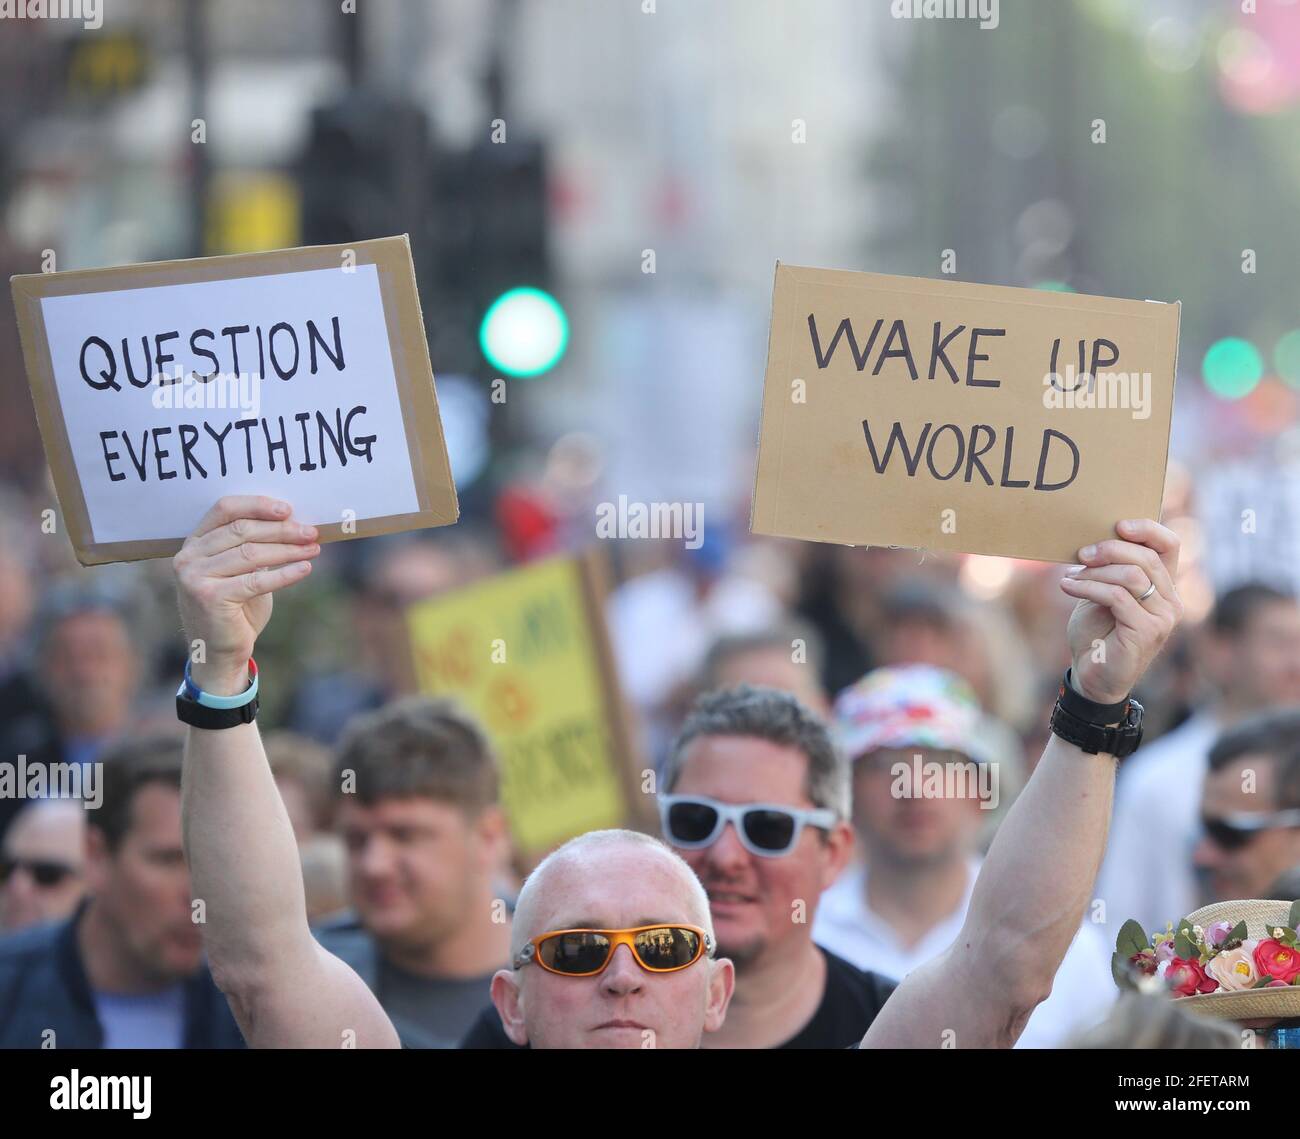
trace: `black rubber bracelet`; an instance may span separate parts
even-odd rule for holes
[[[1091,754],[1114,754],[1117,749],[1117,729],[1098,725],[1078,719],[1059,706],[1054,712],[1050,726],[1053,733]]]
[[[1058,696],[1058,700],[1063,709],[1076,718],[1101,726],[1108,726],[1116,724],[1124,719],[1127,713],[1129,702],[1129,697],[1112,704],[1104,704],[1093,701],[1079,693],[1072,685],[1072,668],[1068,668],[1062,683]]]
[[[217,709],[204,705],[178,694],[176,698],[177,715],[182,722],[201,729],[212,730],[234,727],[254,721],[260,706],[260,696],[255,697],[252,701],[233,709]]]
[[[1143,707],[1130,697],[1124,721],[1117,726],[1104,726],[1080,719],[1066,710],[1059,701],[1054,708],[1049,727],[1053,733],[1087,753],[1111,755],[1120,760],[1133,753],[1141,743],[1143,733],[1142,729]]]

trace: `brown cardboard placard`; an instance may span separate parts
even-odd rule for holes
[[[439,414],[408,239],[404,235],[354,243],[13,277],[11,285],[29,383],[62,512],[78,559],[84,565],[170,556],[210,504],[224,493],[268,493],[294,502],[313,475],[334,493],[350,457],[354,460],[348,480],[368,507],[353,510],[344,491],[335,508],[298,516],[317,525],[325,542],[453,523],[459,511]],[[268,400],[285,448],[273,442],[270,419],[248,427],[231,419],[232,409],[179,405],[198,370],[193,367],[182,383],[142,384],[143,364],[154,378],[174,361],[178,379],[186,366],[213,359],[212,376],[223,380],[239,371],[239,351],[250,364],[247,389]],[[308,287],[336,304],[345,295],[348,304],[294,325],[277,308],[258,312],[252,298],[276,293],[289,311],[305,306]],[[216,307],[249,312],[245,324],[207,328],[177,318],[199,312],[220,283],[229,283]],[[377,440],[351,432],[351,423],[373,413],[392,428],[382,442],[394,445],[367,474]],[[180,426],[224,421],[228,432],[194,436],[187,450],[179,450]],[[281,424],[287,394],[326,418]],[[351,413],[344,426],[342,402],[333,421],[324,412],[332,385],[346,388]],[[157,425],[140,436],[140,461],[121,426],[130,420]],[[246,454],[252,485],[229,486],[222,474],[238,474],[236,461]],[[319,270],[345,275],[279,280],[271,279]],[[253,440],[259,425],[267,441],[255,465]],[[285,336],[281,322],[293,338],[292,369]],[[379,474],[390,466],[400,476],[389,481]],[[285,366],[275,354],[276,331]],[[313,457],[311,431],[320,444]],[[110,438],[95,437],[101,424]],[[245,391],[232,380],[228,392]]]
[[[885,545],[1071,562],[1080,546],[1111,536],[1119,519],[1160,515],[1172,412],[1180,305],[782,265],[777,263],[751,527],[753,533],[857,545]]]

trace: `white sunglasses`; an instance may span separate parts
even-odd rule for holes
[[[829,808],[807,809],[768,803],[727,804],[702,796],[660,794],[658,798],[663,834],[672,844],[681,848],[698,849],[711,845],[721,834],[726,824],[731,822],[741,843],[750,853],[765,857],[778,857],[788,854],[797,843],[805,826],[814,826],[828,831],[836,825],[839,816]]]

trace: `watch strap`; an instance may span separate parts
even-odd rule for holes
[[[1125,718],[1120,724],[1108,726],[1082,719],[1070,712],[1059,700],[1053,711],[1050,726],[1052,732],[1090,754],[1106,754],[1121,758],[1131,755],[1140,744],[1143,732],[1142,721],[1144,709],[1138,701],[1129,697]]]
[[[1093,701],[1078,691],[1072,684],[1072,667],[1067,669],[1058,693],[1058,701],[1065,710],[1077,718],[1091,723],[1103,726],[1116,724],[1124,720],[1128,712],[1129,698],[1110,704],[1104,704]]]
[[[181,721],[195,727],[211,730],[227,728],[253,722],[260,707],[260,699],[256,696],[251,700],[235,708],[214,708],[190,699],[182,692],[176,696],[177,715]]]

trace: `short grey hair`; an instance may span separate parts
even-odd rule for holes
[[[791,694],[772,688],[744,684],[703,694],[697,699],[673,745],[662,772],[662,785],[670,792],[682,774],[685,752],[696,738],[710,736],[753,737],[800,750],[808,760],[804,791],[817,808],[830,808],[842,822],[850,815],[851,790],[849,766],[834,744],[825,723]]]

